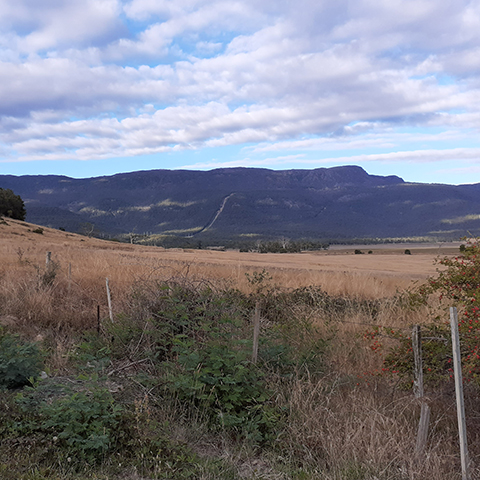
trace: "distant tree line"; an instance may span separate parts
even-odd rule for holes
[[[10,189],[6,189],[0,188],[0,216],[6,217],[19,220],[25,220],[26,215],[26,211],[24,203],[20,196],[14,194],[14,192]]]
[[[249,247],[244,247],[239,250],[244,251],[249,251],[261,253],[298,253],[302,251],[311,251],[325,249],[329,247],[328,243],[311,240],[299,240],[279,239],[281,240],[265,241],[258,241]]]
[[[328,249],[329,245],[328,242],[309,239],[303,239],[293,240],[282,238],[275,240],[264,239],[260,240],[228,239],[216,238],[212,236],[199,238],[193,237],[188,238],[172,235],[161,236],[135,235],[134,243],[159,246],[168,248],[209,249],[207,248],[226,249],[236,249],[242,252],[275,253],[297,253],[303,251],[313,251],[317,250]],[[131,241],[130,237],[126,235],[122,235],[118,237],[118,241],[127,242]]]

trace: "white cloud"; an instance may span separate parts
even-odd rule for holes
[[[243,166],[258,167],[281,166],[292,162],[299,163],[305,166],[309,165],[314,166],[337,164],[335,165],[348,164],[389,163],[434,163],[448,161],[466,161],[478,164],[478,165],[453,169],[445,169],[439,170],[439,172],[452,173],[478,173],[480,168],[480,148],[457,148],[459,149],[439,150],[430,150],[400,151],[385,153],[356,155],[319,158],[307,158],[302,154],[263,158],[242,157],[241,159],[225,162],[226,161],[213,160],[209,162],[200,162],[183,166],[180,168],[199,169],[207,169]]]
[[[102,43],[121,33],[121,23],[119,19],[120,7],[118,0],[84,0],[80,1],[48,0],[40,2],[33,0],[18,0],[14,2],[7,0],[0,0],[0,26],[2,31],[11,33],[19,53],[33,54],[41,51],[55,49],[64,50],[66,46],[76,45],[84,47],[96,42]]]
[[[201,162],[188,165],[182,165],[180,169],[213,169],[222,168],[245,167],[267,167],[299,161],[304,161],[304,155],[289,155],[287,156],[272,157],[263,159],[254,159],[246,157],[240,159],[228,161],[222,161],[214,159],[207,162]]]
[[[393,163],[396,162],[419,163],[431,163],[443,161],[456,161],[463,160],[480,161],[480,148],[455,148],[457,149],[437,150],[427,150],[405,151],[375,154],[361,155],[356,155],[342,158],[324,159],[321,161],[332,162],[336,162],[353,161],[354,163],[375,162]]]
[[[39,3],[32,0],[0,1],[0,150],[4,160],[94,159],[123,157],[179,150],[249,144],[255,156],[268,151],[320,151],[363,150],[366,154],[349,157],[350,161],[391,161],[420,162],[450,158],[439,142],[464,141],[480,127],[479,37],[480,3],[476,0],[355,0],[301,0],[292,4],[286,0],[258,2],[251,0],[128,0],[47,0]],[[471,149],[448,150],[456,158],[470,160]],[[436,134],[420,132],[421,128],[436,129]],[[248,162],[274,162],[251,157]],[[392,153],[374,153],[391,149]]]

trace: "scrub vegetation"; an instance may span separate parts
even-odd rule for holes
[[[406,291],[406,278],[363,276],[344,270],[314,277],[294,269],[233,268],[230,275],[208,263],[208,251],[188,262],[157,260],[143,247],[109,243],[63,235],[62,244],[53,245],[51,262],[45,267],[45,242],[54,240],[49,228],[40,237],[27,225],[22,226],[26,243],[4,245],[0,270],[0,389],[0,478],[8,480],[69,479],[322,479],[329,480],[434,478],[441,480],[460,478],[453,381],[445,374],[428,383],[427,393],[432,415],[427,447],[420,459],[414,453],[420,406],[412,393],[410,379],[400,368],[385,375],[386,362],[401,359],[406,373],[411,363],[405,348],[413,323],[428,329],[445,321],[438,295],[453,292],[449,280],[465,287],[464,294],[455,293],[459,310],[473,297],[476,246],[468,244],[459,258],[451,257],[423,290],[413,286]],[[466,385],[467,422],[474,470],[480,459],[478,436],[478,386],[474,376]],[[251,362],[255,311],[260,313],[258,362]],[[469,302],[463,330],[471,344],[470,318],[475,323],[477,312]],[[109,276],[112,291],[113,321],[108,314],[104,277]],[[374,255],[337,255],[337,262],[375,260]],[[406,256],[401,249],[389,262],[412,262],[417,255]],[[464,277],[459,270],[462,261],[470,268]],[[7,218],[3,230],[14,225]]]

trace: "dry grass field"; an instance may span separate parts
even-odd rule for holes
[[[42,234],[33,232],[38,226],[14,220],[8,220],[8,224],[0,224],[0,269],[19,270],[28,263],[43,265],[47,251],[52,252],[52,257],[60,266],[65,275],[70,264],[73,279],[89,279],[109,277],[114,285],[131,284],[135,279],[164,274],[166,278],[174,273],[188,270],[190,274],[209,279],[220,279],[240,289],[248,288],[244,273],[265,269],[272,275],[274,283],[282,287],[293,288],[310,285],[318,285],[331,294],[355,295],[373,298],[389,295],[435,273],[434,259],[439,256],[458,252],[458,244],[427,245],[423,244],[408,245],[334,246],[329,250],[310,253],[292,254],[264,254],[229,251],[168,249],[125,244],[81,236],[44,227]],[[365,253],[371,249],[372,254],[354,255],[355,248],[361,248]],[[404,255],[405,248],[410,248],[412,255]]]
[[[94,239],[7,219],[0,221],[0,321],[4,328],[38,343],[48,353],[45,366],[51,378],[72,378],[72,360],[79,351],[79,339],[85,331],[96,331],[97,305],[101,309],[102,321],[108,323],[105,280],[108,276],[112,291],[115,320],[96,348],[110,351],[109,363],[98,372],[124,387],[123,404],[131,406],[140,458],[121,468],[107,459],[96,469],[89,464],[76,471],[57,460],[41,471],[33,467],[34,453],[15,464],[13,459],[0,464],[0,478],[30,480],[49,479],[103,479],[145,480],[151,478],[351,480],[414,480],[428,477],[440,480],[460,479],[456,440],[454,398],[450,388],[430,392],[432,419],[428,445],[422,459],[413,455],[420,407],[410,391],[399,388],[398,380],[381,378],[382,357],[373,353],[362,335],[374,325],[400,328],[408,335],[411,324],[429,322],[427,309],[412,310],[401,304],[398,293],[436,273],[435,258],[458,252],[458,244],[426,245],[393,245],[336,247],[326,251],[296,254],[262,254],[227,251],[164,249]],[[264,450],[219,431],[210,432],[198,417],[193,418],[162,393],[152,378],[166,379],[150,356],[159,341],[146,327],[158,316],[158,305],[163,305],[168,319],[169,297],[158,291],[159,282],[180,282],[196,296],[201,285],[220,291],[238,289],[242,294],[238,315],[251,319],[252,312],[250,296],[255,289],[247,277],[265,270],[271,278],[267,284],[277,292],[264,299],[261,334],[266,340],[275,329],[299,357],[309,358],[306,369],[283,375],[270,370],[266,378],[272,395],[269,406],[289,417],[275,441]],[[169,426],[166,433],[171,450],[164,446],[158,451],[170,457],[144,460],[145,447],[154,434],[145,425],[154,421]],[[1,453],[5,458],[14,459],[21,444],[12,440]],[[198,463],[196,473],[189,473],[178,445],[188,449],[191,464]],[[207,298],[195,306],[196,311],[210,304],[213,311],[220,305]],[[2,403],[2,418],[9,418],[11,404]],[[45,266],[46,252],[53,254],[49,273]],[[296,289],[300,292],[297,297],[281,296]],[[474,463],[479,453],[478,444],[471,452]],[[365,252],[364,256],[354,254],[355,248]],[[138,379],[149,375],[146,385]],[[180,319],[181,304],[174,312]],[[140,418],[148,421],[140,426]]]

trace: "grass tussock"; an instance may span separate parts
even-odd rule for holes
[[[83,248],[51,248],[54,265],[47,269],[43,253],[33,249],[11,250],[0,267],[0,336],[8,347],[0,355],[0,376],[14,365],[24,386],[4,383],[0,404],[0,479],[47,479],[240,479],[411,480],[420,478],[451,479],[460,478],[454,398],[451,383],[430,388],[431,427],[425,452],[419,458],[414,454],[420,407],[407,384],[395,376],[382,375],[383,357],[364,336],[371,328],[392,327],[408,334],[411,324],[425,322],[428,312],[423,306],[415,309],[397,292],[404,280],[340,272],[334,274],[277,269],[257,271],[250,266],[202,265],[202,261],[171,261],[129,251]],[[472,384],[466,392],[473,475],[480,459],[477,390]],[[260,338],[258,363],[252,363],[253,318],[260,307]],[[104,278],[111,280],[114,321],[109,320]],[[384,351],[395,344],[395,338],[383,338]],[[36,374],[41,365],[45,379]]]

